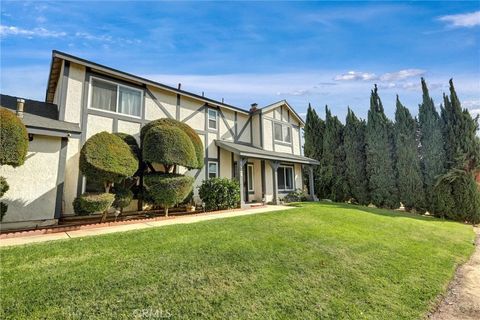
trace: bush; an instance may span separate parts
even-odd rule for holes
[[[199,188],[199,195],[202,200],[205,204],[206,210],[218,210],[238,207],[240,199],[240,191],[238,181],[225,178],[211,178],[203,181],[201,186]]]
[[[137,171],[138,165],[138,160],[132,152],[129,146],[119,137],[107,132],[102,132],[96,134],[89,138],[81,149],[80,158],[80,171],[88,178],[106,183],[117,182],[123,178],[131,176]]]
[[[138,158],[139,158],[140,154],[140,148],[134,136],[130,135],[125,133],[118,132],[112,134],[122,139],[130,148],[133,154]]]
[[[104,212],[109,209],[113,202],[115,197],[114,194],[106,193],[93,194],[91,193],[85,193],[78,197],[73,201],[73,205],[74,211],[77,215],[88,215],[92,213],[99,212]]]
[[[191,191],[193,187],[194,178],[190,176],[187,176],[176,174],[152,173],[144,176],[144,183],[147,188],[149,196],[153,200],[154,204],[162,206],[165,210],[166,215],[168,216],[168,209],[173,206],[183,201]]]
[[[190,169],[197,167],[197,161],[193,145],[190,139],[184,131],[178,127],[168,126],[156,126],[151,128],[146,134],[142,143],[142,149],[143,160],[154,163],[158,163],[167,166],[180,165]]]
[[[284,201],[288,203],[293,202],[298,202],[307,201],[308,199],[308,197],[306,193],[300,189],[296,189],[298,190],[289,193],[284,197]]]
[[[12,112],[0,107],[0,165],[10,165],[14,167],[22,165],[25,161],[28,148],[28,134],[25,126],[19,118]]]
[[[195,131],[195,130],[188,125],[182,122],[172,119],[167,118],[163,118],[150,122],[144,126],[141,130],[141,140],[142,142],[147,132],[152,128],[156,126],[161,126],[165,127],[167,126],[172,127],[176,127],[184,131],[190,139],[192,143],[195,150],[196,162],[196,166],[191,168],[201,169],[204,164],[204,147],[202,142],[199,136]]]
[[[122,209],[128,206],[131,202],[134,196],[132,191],[128,189],[124,188],[120,188],[116,190],[115,191],[115,199],[112,205],[116,208],[121,209]]]

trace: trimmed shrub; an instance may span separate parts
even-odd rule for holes
[[[205,208],[208,210],[218,210],[238,207],[240,199],[240,190],[238,181],[225,178],[211,178],[203,181],[201,186],[199,188],[199,195],[202,200],[205,204]]]
[[[107,132],[101,132],[94,135],[88,139],[82,148],[80,155],[80,170],[88,178],[106,183],[117,182],[126,177],[132,176],[137,170],[138,166],[138,161],[128,145],[119,137]]]
[[[202,142],[199,136],[195,131],[195,130],[188,125],[182,122],[172,119],[166,118],[155,120],[145,125],[141,130],[141,140],[142,142],[147,132],[152,128],[156,126],[170,126],[179,128],[183,130],[187,135],[190,139],[193,145],[195,150],[196,160],[196,166],[191,168],[201,169],[204,164],[204,147]]]
[[[85,193],[78,197],[73,201],[73,205],[74,211],[77,215],[88,215],[97,212],[104,212],[109,209],[113,202],[115,197],[114,194],[106,193],[93,194],[91,193]]]
[[[190,176],[187,176],[176,174],[152,173],[144,176],[144,183],[147,188],[149,196],[153,200],[154,204],[158,205],[164,208],[167,216],[168,216],[168,209],[173,206],[183,201],[191,191],[193,187],[194,178]]]
[[[130,204],[134,196],[132,191],[128,189],[122,188],[118,188],[120,189],[115,190],[115,199],[112,205],[116,208],[122,210]]]
[[[130,148],[133,154],[138,158],[140,157],[140,148],[134,136],[124,133],[118,132],[117,133],[113,133],[113,135],[114,135],[121,138]]]
[[[9,186],[5,178],[1,176],[0,177],[0,197],[1,197],[9,190]]]
[[[284,201],[288,203],[293,202],[300,202],[307,201],[308,199],[308,197],[306,193],[300,189],[298,189],[294,191],[289,193],[284,197]]]
[[[10,165],[14,167],[22,165],[25,161],[28,148],[28,134],[25,126],[19,118],[12,112],[0,107],[0,165]]]
[[[195,154],[195,150],[191,141],[187,134],[181,128],[170,126],[159,126],[161,125],[150,128],[146,134],[142,143],[142,149],[143,160],[168,166],[176,165],[180,165],[190,169],[197,167],[197,160]]]

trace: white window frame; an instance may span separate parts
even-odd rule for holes
[[[254,175],[254,167],[253,163],[249,163],[251,164],[247,164],[247,186],[248,192],[255,192],[255,188],[254,183],[255,180]],[[250,168],[252,172],[251,178],[252,177],[251,181],[250,181],[249,176],[249,172]],[[248,184],[250,183],[250,186]],[[249,187],[251,186],[251,188]]]
[[[284,170],[284,176],[285,188],[281,189],[278,184],[279,184],[279,180],[277,176],[277,185],[278,191],[287,192],[296,190],[295,189],[295,170],[294,166],[288,165],[280,165],[277,170],[281,168]],[[292,185],[291,189],[287,189],[286,186],[287,185],[286,180],[287,177],[285,168],[290,168],[292,171],[292,181],[291,185]]]
[[[273,125],[273,133],[274,141],[279,142],[286,144],[292,144],[292,141],[293,129],[290,125],[277,122],[274,122]],[[276,139],[275,134],[275,124],[280,125],[281,127],[281,139]],[[288,130],[289,127],[290,129],[290,141],[288,141],[284,140],[284,130]]]
[[[144,91],[137,88],[125,85],[112,81],[101,78],[100,77],[90,76],[89,86],[88,101],[88,109],[96,110],[99,111],[112,114],[117,114],[138,119],[141,119],[143,111]],[[92,107],[91,102],[92,104],[93,79],[104,82],[112,84],[117,86],[116,109],[117,111],[119,107],[119,97],[120,87],[140,92],[140,115],[138,116],[120,112],[116,111],[115,112],[108,110],[97,108]]]
[[[215,174],[215,178],[218,178],[219,175],[218,174],[219,165],[217,161],[208,161],[207,168],[207,175],[208,179],[212,178],[211,176],[210,178],[210,173],[214,173]],[[210,169],[210,164],[215,164],[216,170],[215,172],[211,172]]]
[[[218,131],[218,110],[212,108],[208,108],[207,113],[207,124],[208,130],[211,130]],[[215,122],[215,128],[210,127],[210,120],[216,121]],[[210,111],[213,111],[215,114],[215,118],[210,118]]]

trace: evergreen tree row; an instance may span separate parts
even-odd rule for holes
[[[422,77],[422,102],[419,106],[418,119],[413,117],[397,96],[395,118],[394,122],[387,118],[376,84],[371,94],[367,121],[358,118],[349,107],[345,125],[325,107],[325,120],[321,119],[313,108],[309,105],[306,118],[304,151],[306,156],[319,160],[320,164],[315,170],[315,190],[319,198],[340,202],[349,201],[360,204],[394,209],[403,204],[405,210],[422,213],[426,211],[436,216],[475,223],[480,222],[480,189],[474,178],[480,169],[480,141],[476,134],[478,129],[478,117],[473,118],[467,110],[462,108],[451,79],[450,82],[450,96],[444,94],[439,114],[436,109],[425,82]]]

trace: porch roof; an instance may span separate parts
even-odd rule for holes
[[[318,161],[307,157],[287,153],[270,151],[247,145],[221,140],[215,140],[216,145],[221,148],[239,155],[245,157],[257,158],[262,159],[272,160],[305,164],[317,165],[320,163]]]

